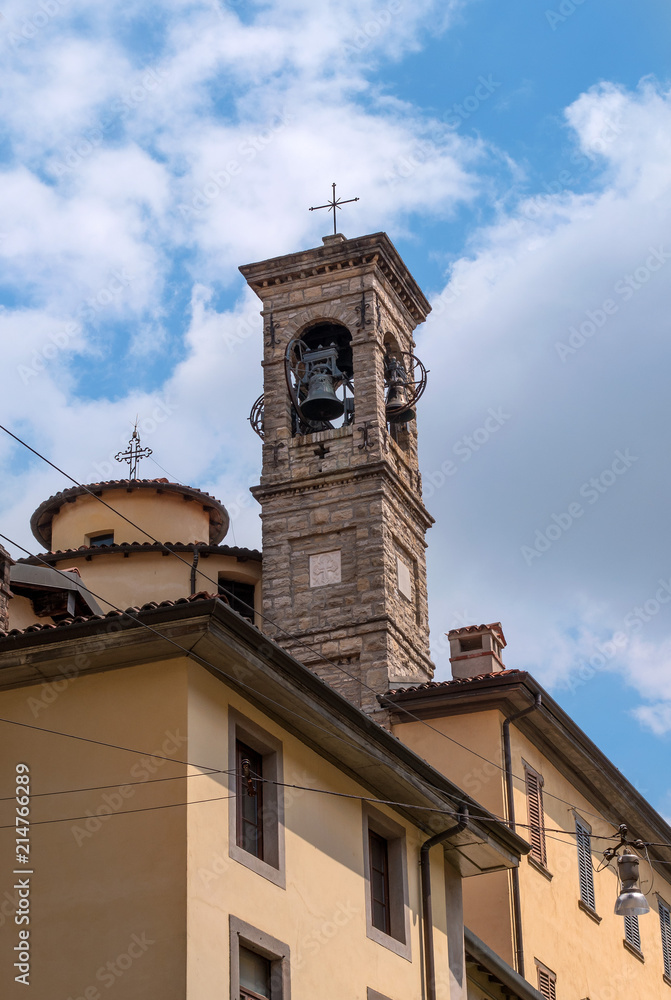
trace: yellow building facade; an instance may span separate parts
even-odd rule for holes
[[[11,996],[24,996],[28,982],[36,1000],[99,1000],[113,990],[125,1000],[290,1000],[290,996],[375,1000],[665,1000],[671,979],[671,847],[671,829],[527,673],[504,668],[500,624],[451,631],[453,681],[435,683],[429,654],[425,538],[433,519],[424,506],[418,459],[417,407],[427,375],[415,353],[415,331],[431,308],[384,232],[351,240],[335,233],[314,249],[241,268],[262,307],[264,388],[249,417],[263,444],[262,482],[252,490],[261,507],[264,554],[225,544],[229,518],[223,503],[191,486],[134,478],[70,487],[43,501],[30,522],[41,551],[13,561],[0,546],[0,745],[5,766],[0,807],[0,849],[7,860],[0,911],[0,961]],[[614,860],[602,864],[604,849],[616,846],[621,823],[640,845],[642,886],[654,912],[626,922],[612,912],[619,890]]]
[[[5,972],[4,996],[23,996],[25,982],[38,1000],[98,1000],[114,987],[123,998],[160,997],[166,1000],[306,996],[384,998],[422,997],[425,990],[422,909],[418,862],[421,845],[432,835],[446,833],[443,845],[429,852],[436,996],[445,999],[466,996],[461,888],[463,879],[515,864],[526,845],[451,783],[216,598],[199,597],[140,610],[133,619],[114,613],[0,637],[0,709],[2,757],[5,764],[0,842],[9,867],[3,878],[1,966]],[[14,773],[30,777],[16,787],[31,800],[27,815],[15,829]],[[262,813],[261,848],[240,829]],[[471,816],[460,825],[454,800],[467,799]],[[29,931],[28,947],[18,934]]]
[[[512,826],[533,846],[516,873],[496,873],[464,888],[465,925],[549,998],[664,1000],[670,987],[671,933],[668,916],[671,897],[671,828],[527,672],[505,669],[500,658],[503,634],[498,624],[451,631],[454,680],[394,692],[385,703],[395,705],[393,733]],[[604,861],[603,852],[619,844],[619,824],[625,824],[629,841],[639,841],[641,886],[652,912],[626,920],[613,911],[620,890],[616,865]],[[510,767],[505,767],[508,742]],[[670,846],[643,847],[644,843]],[[480,651],[472,649],[481,639]]]

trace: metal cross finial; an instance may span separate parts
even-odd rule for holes
[[[115,455],[115,459],[119,462],[128,462],[129,466],[129,480],[137,480],[137,475],[138,463],[141,458],[149,457],[152,453],[152,449],[146,447],[141,449],[140,438],[137,428],[137,417],[128,449],[124,452],[120,452]]]
[[[336,185],[335,181],[332,185],[332,200],[325,204],[320,206],[312,207],[308,210],[312,211],[327,208],[333,212],[333,235],[337,235],[336,211],[341,205],[361,200],[357,197],[348,200],[336,199]]]

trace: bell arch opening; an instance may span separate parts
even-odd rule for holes
[[[285,357],[285,372],[292,408],[292,434],[296,436],[349,425],[354,421],[354,377],[351,333],[344,324],[324,320],[310,323],[288,346]]]
[[[390,436],[403,451],[407,451],[410,443],[410,437],[407,423],[415,418],[414,410],[405,407],[408,397],[408,375],[403,353],[400,348],[397,340],[391,332],[386,332],[384,336],[385,394],[387,429]]]

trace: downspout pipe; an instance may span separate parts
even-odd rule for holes
[[[196,576],[200,553],[198,546],[195,544],[191,569],[190,592],[192,596],[196,594]]]
[[[508,823],[511,830],[515,832],[515,816],[510,731],[511,724],[541,707],[541,695],[537,694],[534,704],[520,711],[505,719],[503,723],[503,741]],[[514,867],[511,872],[512,884],[516,970],[520,976],[524,977],[524,955],[521,910],[521,902],[518,867]]]
[[[445,831],[435,835],[423,843],[420,850],[420,866],[425,957],[426,1000],[436,1000],[435,956],[434,952],[430,865],[429,852],[433,847],[465,829],[469,818],[468,809],[465,805],[457,815],[458,821],[454,826]]]

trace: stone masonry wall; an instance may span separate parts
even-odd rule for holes
[[[261,483],[251,491],[262,506],[263,544],[263,612],[275,625],[264,626],[269,634],[358,705],[372,712],[378,708],[375,698],[399,680],[428,681],[434,672],[429,655],[425,549],[425,533],[432,521],[421,500],[421,482],[418,469],[416,421],[411,421],[399,444],[391,438],[386,425],[384,381],[385,337],[394,339],[402,351],[413,351],[413,330],[429,308],[384,233],[354,241],[332,242],[326,247],[240,269],[264,304],[264,451]],[[283,362],[288,342],[308,327],[326,320],[346,325],[352,337],[356,417],[350,426],[294,437]]]

